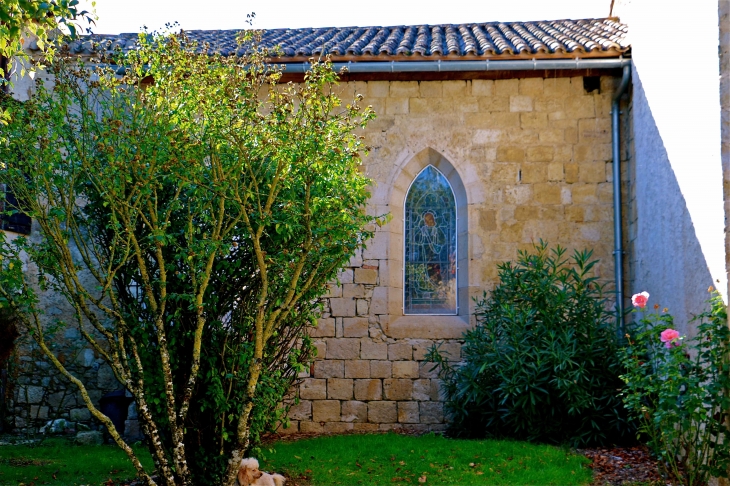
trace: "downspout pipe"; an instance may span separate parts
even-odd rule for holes
[[[623,283],[623,256],[624,252],[622,244],[623,238],[621,210],[622,206],[621,195],[620,136],[620,101],[628,86],[631,74],[631,65],[624,65],[622,79],[613,99],[611,114],[612,118],[612,158],[613,180],[614,230],[614,239],[615,281],[616,297],[617,331],[621,340],[625,334],[624,302]]]

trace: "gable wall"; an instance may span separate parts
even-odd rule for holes
[[[603,281],[612,281],[612,205],[610,115],[611,98],[619,78],[607,75],[600,78],[600,92],[585,93],[582,76],[575,77],[434,81],[352,81],[339,86],[344,101],[361,92],[379,116],[362,132],[372,149],[362,168],[374,182],[369,212],[378,215],[389,213],[393,216],[341,274],[340,285],[332,285],[327,298],[327,311],[312,334],[320,356],[295,392],[301,401],[290,410],[292,426],[283,432],[339,432],[349,430],[385,430],[397,427],[422,431],[444,429],[445,417],[438,376],[424,360],[427,349],[438,342],[454,363],[460,361],[461,333],[473,324],[474,297],[495,286],[498,262],[516,258],[518,249],[528,249],[541,238],[570,250],[590,248],[601,262],[596,268]],[[458,316],[402,316],[403,201],[411,180],[428,164],[433,164],[447,176],[457,193],[459,225],[459,269],[460,311]],[[15,389],[10,412],[17,430],[38,428],[50,418],[65,417],[75,422],[90,423],[90,417],[74,390],[67,390],[66,383],[32,367],[47,369],[46,363],[33,357],[31,346],[21,359],[30,366]],[[73,333],[65,333],[63,340],[95,398],[118,386],[107,366]],[[50,316],[66,312],[62,302],[45,302]],[[134,418],[131,414],[127,434],[137,435]]]
[[[301,401],[290,410],[291,427],[281,432],[339,432],[349,430],[385,430],[397,427],[416,430],[441,430],[445,424],[438,377],[423,360],[427,349],[436,342],[455,361],[460,361],[461,332],[473,324],[473,298],[496,285],[497,263],[516,258],[518,249],[528,249],[541,238],[569,249],[593,248],[599,275],[606,283],[613,280],[613,251],[610,111],[611,99],[619,78],[603,75],[600,92],[585,93],[582,78],[434,81],[379,81],[343,83],[340,94],[345,100],[360,92],[378,115],[363,133],[372,149],[363,168],[374,181],[371,214],[392,214],[392,218],[340,276],[340,285],[331,285],[327,310],[313,334],[319,358],[296,391]],[[468,278],[460,284],[460,316],[402,316],[403,198],[411,181],[428,162],[443,170],[455,170],[448,180],[464,183],[464,201],[459,221],[466,233],[459,243],[459,252],[465,258],[459,269],[462,275],[468,268]]]

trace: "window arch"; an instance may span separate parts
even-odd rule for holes
[[[454,192],[447,178],[435,167],[429,164],[415,177],[408,190],[404,204],[404,291],[403,314],[458,315],[458,304],[457,207]]]

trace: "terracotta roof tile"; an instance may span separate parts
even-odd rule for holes
[[[626,39],[628,28],[613,18],[598,19],[562,20],[501,23],[497,22],[435,25],[282,29],[263,30],[262,41],[265,48],[279,47],[280,53],[279,60],[286,62],[304,61],[313,56],[331,55],[334,60],[385,60],[434,59],[453,60],[457,59],[615,57],[628,52],[630,47]],[[117,35],[92,35],[71,43],[70,48],[73,53],[91,55],[104,51],[134,49],[138,35],[125,33]],[[208,43],[213,51],[226,55],[241,55],[242,50],[236,43],[238,30],[199,31],[186,31],[189,38],[201,44]]]

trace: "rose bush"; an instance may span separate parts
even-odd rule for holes
[[[727,470],[730,465],[730,446],[725,413],[730,407],[730,365],[728,358],[730,351],[730,331],[727,326],[727,310],[719,294],[715,291],[710,300],[710,309],[695,318],[698,333],[694,339],[686,341],[675,328],[673,319],[666,309],[660,312],[657,304],[654,312],[642,313],[628,328],[628,344],[624,350],[622,360],[627,373],[621,377],[626,383],[622,396],[626,407],[638,422],[640,435],[659,458],[665,474],[687,485],[704,485],[712,477],[727,477]],[[645,309],[646,299],[633,299],[636,309]],[[634,297],[647,295],[644,291]]]

